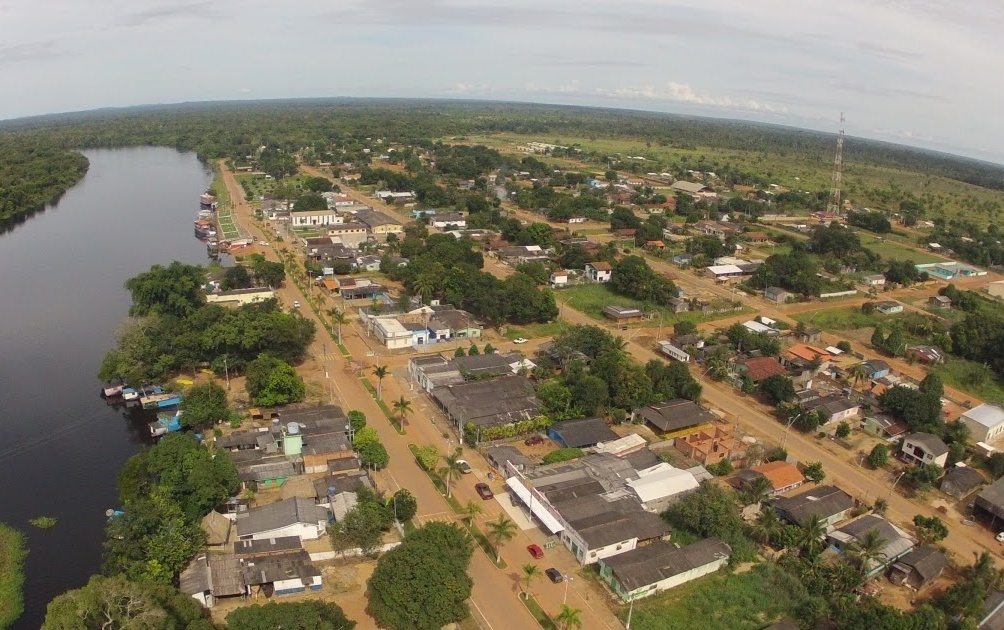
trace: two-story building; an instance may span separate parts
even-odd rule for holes
[[[934,465],[944,468],[947,463],[949,448],[940,438],[930,433],[916,432],[905,437],[902,444],[901,455],[905,461],[919,465]]]
[[[602,283],[609,282],[612,275],[612,266],[604,260],[585,264],[585,276],[589,281]]]

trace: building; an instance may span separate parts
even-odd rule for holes
[[[891,440],[896,439],[906,434],[908,429],[904,424],[888,416],[880,414],[873,414],[865,417],[862,428],[867,432],[880,437]]]
[[[722,265],[712,265],[707,267],[708,276],[712,278],[717,282],[726,282],[732,279],[741,277],[746,274],[739,266],[732,264],[726,264]]]
[[[838,394],[834,394],[809,400],[803,403],[805,409],[811,411],[819,411],[823,416],[823,424],[842,421],[855,416],[860,412],[861,407],[860,403],[851,401],[850,399]]]
[[[510,445],[496,445],[485,450],[485,457],[489,464],[491,466],[497,470],[505,471],[507,463],[517,471],[523,471],[528,469],[533,466],[533,461],[528,458],[520,452],[518,448]]]
[[[623,323],[642,320],[643,315],[641,310],[637,308],[612,305],[607,305],[602,310],[603,314],[608,318]]]
[[[902,313],[904,309],[903,305],[895,301],[889,300],[885,300],[874,303],[875,312],[884,315],[888,315]]]
[[[344,219],[339,213],[332,209],[295,211],[295,209],[289,213],[291,226],[297,228],[334,225],[343,223]]]
[[[993,404],[982,404],[963,413],[960,418],[970,430],[971,435],[974,442],[984,442],[988,443],[996,439],[1004,430],[1004,410]]]
[[[434,228],[441,229],[466,229],[467,225],[466,216],[461,213],[447,213],[432,217],[431,224]]]
[[[907,359],[912,359],[924,364],[932,365],[933,364],[939,364],[944,362],[944,356],[941,351],[937,347],[926,345],[910,346],[906,351],[905,355]]]
[[[626,480],[626,487],[632,491],[647,510],[651,512],[661,513],[676,499],[697,489],[700,485],[693,472],[675,467],[667,463],[659,462],[646,468],[636,470],[636,478]]]
[[[662,353],[677,361],[685,363],[690,363],[691,357],[686,351],[676,346],[671,341],[659,341],[660,350]]]
[[[567,287],[569,283],[569,274],[564,271],[559,272],[554,272],[550,275],[549,284],[552,289]]]
[[[928,306],[935,309],[946,310],[952,308],[952,300],[946,296],[940,295],[932,296],[928,299]]]
[[[550,262],[553,251],[536,245],[530,245],[526,246],[517,246],[503,247],[496,252],[497,257],[505,263],[511,266],[515,266],[526,263],[537,262],[545,264]]]
[[[377,318],[373,320],[373,331],[378,341],[383,345],[389,349],[411,348],[413,339],[413,333],[396,319],[392,318]]]
[[[607,282],[610,280],[612,273],[612,267],[609,263],[602,261],[596,261],[598,262],[587,263],[585,266],[585,274],[587,279],[593,282]]]
[[[226,306],[239,306],[256,303],[275,298],[275,294],[272,289],[265,287],[250,287],[252,288],[237,289],[225,291],[206,292],[206,302],[209,304],[218,304]]]
[[[503,426],[535,418],[541,414],[541,404],[536,398],[533,384],[527,379],[521,376],[507,376],[489,380],[477,380],[434,388],[431,393],[432,399],[458,429],[463,429],[469,423],[477,430],[489,427]]]
[[[397,201],[402,201],[407,202],[415,200],[416,196],[414,191],[404,191],[398,192],[387,190],[378,190],[373,193],[377,198],[385,202],[390,203]]]
[[[403,226],[400,221],[386,214],[367,207],[362,207],[355,213],[356,221],[366,226],[368,231],[377,241],[382,242],[386,241],[387,236],[391,234],[398,235],[403,234]]]
[[[773,376],[786,374],[785,369],[776,358],[770,357],[758,357],[744,360],[738,364],[738,376],[749,378],[755,384]]]
[[[829,485],[813,486],[807,491],[793,496],[785,497],[776,497],[771,500],[771,505],[777,512],[779,517],[793,525],[802,526],[814,517],[820,518],[828,530],[840,522],[848,518],[855,505],[853,498],[838,487]]]
[[[830,532],[827,536],[827,541],[838,553],[842,553],[863,541],[868,533],[873,531],[877,533],[884,543],[880,556],[877,560],[870,561],[865,570],[866,577],[871,577],[882,571],[911,551],[917,542],[900,528],[883,518],[872,514],[860,518]]]
[[[979,471],[972,467],[956,465],[949,470],[942,479],[940,488],[942,492],[961,500],[969,495],[985,483],[985,479]]]
[[[779,287],[769,287],[765,289],[764,295],[764,299],[770,301],[781,304],[785,303],[790,299],[794,298],[795,294],[787,291]]]
[[[689,434],[704,428],[712,428],[717,417],[694,402],[686,399],[676,399],[671,401],[653,404],[633,411],[632,420],[642,419],[656,432],[668,436]]]
[[[821,340],[822,331],[817,328],[804,328],[804,329],[796,332],[796,337],[798,341],[805,343],[819,343]]]
[[[805,478],[799,471],[797,467],[784,461],[774,461],[750,469],[752,472],[757,473],[767,479],[772,488],[771,495],[783,494],[800,486],[805,482]]]
[[[886,284],[886,277],[882,274],[865,275],[862,280],[865,285],[871,287],[875,287],[882,286]]]
[[[308,434],[304,436],[301,452],[304,473],[308,474],[325,472],[330,469],[332,460],[346,460],[337,466],[344,471],[348,469],[354,470],[359,468],[359,464],[348,438],[344,432],[336,432],[319,435]]]
[[[681,547],[659,540],[647,546],[599,560],[600,577],[622,601],[628,602],[662,592],[716,571],[727,563],[731,554],[731,548],[720,540],[711,538]]]
[[[690,305],[688,301],[681,297],[677,297],[668,299],[666,306],[675,314],[681,313],[689,311]]]
[[[328,512],[308,499],[294,498],[252,508],[238,515],[236,522],[238,540],[275,538],[281,536],[297,536],[302,540],[310,540],[318,538],[326,532],[328,520]]]
[[[929,546],[919,546],[901,558],[892,565],[889,576],[890,581],[898,585],[906,585],[913,589],[918,590],[931,583],[940,577],[947,563],[947,559],[941,551]]]
[[[201,521],[201,526],[206,535],[206,545],[212,547],[219,547],[229,545],[231,541],[231,537],[233,526],[233,521],[215,510],[211,510]]]
[[[714,198],[718,196],[711,188],[703,184],[681,180],[673,183],[670,188],[674,191],[683,192],[690,195],[695,198],[700,199]]]
[[[743,240],[751,244],[765,244],[770,242],[770,236],[766,233],[761,231],[745,232],[742,235]]]
[[[674,443],[675,448],[689,458],[698,462],[703,466],[713,465],[725,460],[734,461],[744,458],[746,453],[744,444],[735,436],[716,427],[708,429],[702,429],[685,436],[675,438]]]
[[[338,244],[354,249],[359,247],[360,244],[369,240],[369,233],[366,225],[358,222],[348,222],[350,223],[335,224],[327,226],[327,236],[333,239],[337,239]]]
[[[903,441],[901,453],[904,460],[917,465],[936,465],[943,468],[946,466],[949,448],[939,437],[932,434],[923,432],[918,432],[906,436]]]
[[[887,376],[891,373],[891,368],[889,364],[883,360],[879,359],[872,359],[862,363],[868,372],[868,378],[872,380],[879,379]]]
[[[603,418],[589,418],[587,419],[572,420],[556,423],[548,429],[548,437],[563,448],[588,448],[603,442],[616,441],[620,437],[611,430]]]

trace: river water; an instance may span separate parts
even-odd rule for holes
[[[26,611],[13,628],[39,629],[47,602],[60,592],[83,585],[90,575],[99,571],[106,509],[117,506],[116,475],[123,462],[146,443],[148,416],[108,406],[99,395],[101,384],[96,377],[103,354],[112,346],[117,325],[126,317],[130,300],[123,281],[159,262],[207,263],[205,246],[194,238],[193,225],[198,209],[198,196],[207,186],[212,176],[194,155],[161,148],[134,148],[85,152],[90,160],[89,174],[57,203],[0,237],[0,519],[28,533]],[[46,531],[30,527],[28,519],[47,514],[58,518],[57,526]]]

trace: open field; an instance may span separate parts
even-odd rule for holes
[[[666,592],[637,601],[634,606],[631,627],[638,630],[690,630],[696,628],[719,628],[731,630],[759,630],[785,614],[797,605],[796,594],[783,589],[766,575],[770,572],[770,565],[762,565],[747,573],[731,575],[720,573],[699,579]],[[627,613],[626,606],[620,617],[625,620]],[[778,597],[780,591],[784,596]]]
[[[1004,381],[989,368],[977,362],[950,357],[946,363],[938,366],[934,371],[942,380],[945,385],[971,394],[984,401],[999,404],[1004,403]]]
[[[749,309],[742,309],[715,314],[689,313],[676,314],[668,309],[616,294],[606,284],[582,284],[560,290],[555,293],[556,300],[560,303],[567,303],[570,307],[585,313],[591,317],[607,323],[614,323],[601,312],[605,306],[612,305],[638,308],[647,314],[662,314],[664,327],[679,321],[690,321],[698,323],[733,317]],[[658,323],[658,317],[654,320]]]
[[[508,326],[506,330],[505,337],[511,340],[519,338],[523,338],[530,339],[542,337],[550,337],[558,335],[565,325],[559,321],[555,321],[542,324],[532,324],[524,326]]]
[[[24,580],[23,567],[23,562],[27,552],[25,544],[25,537],[18,531],[0,522],[0,628],[7,628],[22,614],[24,602],[22,588]]]
[[[264,194],[272,192],[275,188],[277,181],[273,179],[267,179],[263,176],[256,176],[245,173],[238,173],[234,176],[246,194],[250,191],[252,201],[258,201]],[[294,175],[296,176],[287,177],[282,180],[284,184],[289,186],[298,191],[302,189],[302,184],[305,178],[303,175]]]
[[[880,323],[884,324],[896,319],[899,315],[881,315],[876,313],[868,314],[863,313],[859,307],[840,307],[796,314],[792,317],[805,325],[828,330],[842,331],[866,328],[873,328]]]
[[[533,141],[540,141],[575,147],[603,155],[640,156],[646,160],[637,162],[641,173],[658,172],[682,163],[703,163],[707,171],[727,165],[768,178],[777,184],[796,190],[825,191],[830,185],[833,159],[830,154],[814,156],[796,151],[770,151],[726,149],[704,146],[685,148],[664,146],[651,142],[652,138],[609,138],[565,136],[558,137],[502,133],[466,137],[466,142],[483,144],[503,151],[514,152],[517,145]],[[985,204],[1004,204],[1004,192],[992,190],[943,177],[854,160],[854,138],[848,138],[845,147],[843,170],[843,192],[855,205],[894,212],[898,210],[899,194],[908,190],[930,209],[926,218],[965,218],[984,223],[991,221],[991,216],[974,212],[972,208]],[[576,167],[576,161],[561,158],[543,158],[557,166]],[[604,166],[597,163],[580,167],[587,171],[602,172]]]
[[[862,245],[868,249],[881,255],[884,259],[899,260],[911,260],[915,263],[919,264],[944,262],[951,259],[921,250],[911,248],[891,240],[885,239],[881,241],[859,229]]]

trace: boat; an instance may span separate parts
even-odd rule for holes
[[[126,390],[126,384],[121,384],[106,387],[102,389],[102,395],[107,398],[115,397],[121,395],[125,388]]]
[[[181,417],[183,412],[180,410],[173,414],[158,414],[158,420],[148,425],[152,437],[158,437],[166,434],[170,432],[176,432],[182,429]]]
[[[213,217],[213,211],[208,209],[204,209],[199,211],[198,216],[201,219],[209,219]]]
[[[208,220],[201,219],[194,222],[195,235],[199,238],[206,238],[213,232],[212,225]]]
[[[145,409],[155,409],[173,406],[180,404],[183,396],[179,393],[158,393],[156,394],[145,395],[140,397],[141,406]]]
[[[138,391],[131,387],[124,387],[120,393],[123,399],[127,401],[136,400],[138,399],[140,395]]]

